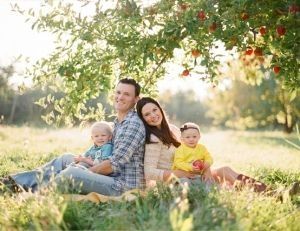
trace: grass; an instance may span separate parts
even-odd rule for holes
[[[259,195],[246,189],[242,191],[218,190],[207,191],[202,187],[192,187],[188,190],[183,187],[172,187],[160,186],[155,190],[150,191],[146,197],[140,197],[136,200],[131,202],[112,202],[97,204],[89,202],[78,202],[67,200],[60,194],[52,190],[43,191],[35,194],[0,194],[0,230],[160,230],[299,230],[300,204],[300,196],[294,197],[293,200],[282,203],[270,196]],[[278,132],[246,132],[224,131],[212,131],[203,135],[202,141],[214,156],[214,166],[231,166],[236,170],[256,177],[275,188],[287,186],[296,180],[300,180],[300,151],[285,142],[285,138],[293,141],[297,139],[295,134],[288,136]],[[88,131],[77,129],[64,129],[54,130],[23,127],[0,127],[0,177],[10,173],[34,168],[65,152],[82,153],[90,146]]]

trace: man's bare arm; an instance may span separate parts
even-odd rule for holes
[[[89,170],[95,173],[96,173],[104,175],[108,175],[112,173],[113,171],[111,165],[110,160],[104,160],[104,161],[89,168]]]

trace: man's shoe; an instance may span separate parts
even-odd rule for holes
[[[296,196],[295,195],[300,193],[300,183],[298,182],[294,182],[288,190],[287,190],[290,197]]]
[[[15,181],[12,177],[8,176],[9,177],[0,178],[0,183],[1,191],[9,191],[13,193],[16,193],[24,191],[22,189]]]

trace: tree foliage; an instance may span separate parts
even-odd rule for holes
[[[88,99],[97,97],[100,92],[111,90],[116,80],[124,76],[131,76],[140,82],[145,93],[153,94],[157,80],[163,77],[166,70],[166,63],[175,62],[174,51],[178,49],[184,49],[187,58],[181,62],[184,68],[183,76],[187,76],[192,72],[197,73],[201,78],[216,83],[220,71],[221,61],[220,56],[212,51],[223,44],[227,50],[242,53],[252,51],[257,58],[271,56],[270,69],[275,68],[281,77],[283,86],[289,89],[296,89],[300,87],[299,68],[299,5],[293,0],[274,1],[270,0],[261,1],[245,0],[240,1],[232,0],[214,0],[210,1],[200,0],[164,0],[158,1],[147,7],[143,6],[142,1],[124,0],[113,1],[113,7],[106,9],[102,1],[78,1],[70,3],[63,1],[47,1],[38,13],[31,10],[24,12],[15,5],[15,9],[28,16],[32,21],[32,27],[41,31],[50,31],[57,36],[57,46],[55,51],[48,57],[37,62],[32,73],[35,83],[42,85],[51,85],[53,89],[61,89],[66,93],[66,97],[54,102],[54,110],[59,113],[51,119],[56,120],[67,118],[71,121],[74,117],[85,119],[81,114],[93,113],[97,111],[87,107],[86,103]],[[85,15],[82,13],[86,7],[90,9],[92,5],[93,12]],[[50,102],[44,97],[42,104],[47,106]],[[79,10],[74,10],[79,3],[83,4]]]
[[[294,127],[300,118],[300,105],[299,90],[289,91],[282,88],[282,79],[271,72],[261,71],[258,67],[258,62],[254,61],[252,56],[246,58],[242,56],[240,61],[229,63],[229,69],[223,74],[222,83],[223,89],[214,90],[212,96],[213,100],[207,100],[207,105],[209,109],[207,115],[212,118],[215,125],[221,125],[232,128],[239,129],[272,127],[274,128],[282,125],[284,131],[288,133],[292,132]]]

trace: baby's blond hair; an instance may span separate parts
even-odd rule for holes
[[[113,131],[113,129],[110,123],[109,123],[105,121],[98,121],[100,122],[95,122],[91,127],[91,132],[95,131],[97,129],[101,129],[105,130],[105,133],[106,131],[108,135],[112,135]]]

